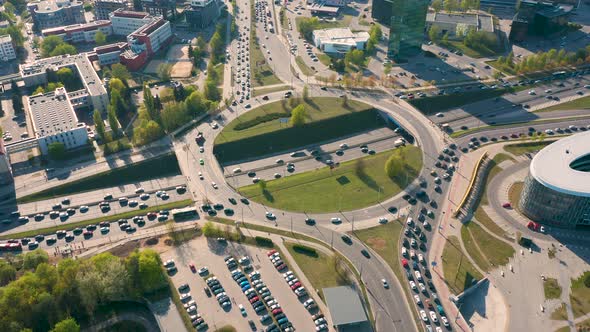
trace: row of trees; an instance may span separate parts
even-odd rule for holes
[[[209,111],[217,107],[217,103],[212,101],[207,98],[199,91],[193,91],[186,99],[170,103],[166,105],[161,113],[161,117],[163,126],[167,131],[171,131],[190,121],[190,120],[199,115]]]
[[[100,254],[88,259],[77,260],[69,259],[62,260],[55,266],[48,263],[47,253],[42,250],[36,250],[26,254],[8,258],[5,263],[0,263],[0,281],[4,286],[0,292],[0,325],[3,331],[10,332],[39,331],[49,331],[52,327],[54,332],[71,331],[80,331],[76,321],[91,320],[97,307],[107,305],[114,301],[139,299],[143,294],[148,294],[167,286],[166,277],[163,272],[158,254],[154,250],[135,251],[124,260],[109,253]]]
[[[456,0],[432,0],[431,7],[437,12],[438,12],[444,9],[446,11],[467,11],[472,9],[475,10],[480,10],[480,0],[460,0],[462,1]]]
[[[126,117],[128,112],[130,112],[133,105],[125,101],[130,99],[130,92],[127,81],[131,76],[129,72],[125,66],[120,64],[115,64],[111,67],[110,76],[111,76],[108,87],[108,91],[110,96],[110,101],[107,107],[107,119],[112,132],[112,136],[107,135],[101,112],[96,108],[93,114],[93,118],[97,134],[106,142],[111,141],[119,136],[120,123],[119,120],[120,117]]]
[[[376,48],[380,41],[383,36],[383,33],[379,25],[375,24],[376,25],[372,25],[369,31],[369,35],[370,37],[367,43],[366,50],[367,54],[372,54],[375,52]]]
[[[590,63],[590,44],[584,48],[580,48],[575,52],[567,52],[563,49],[558,50],[552,49],[546,52],[539,52],[535,54],[524,57],[518,62],[515,61],[514,53],[510,52],[506,57],[502,56],[498,58],[497,63],[502,69],[513,71],[520,74],[536,71],[556,68],[569,65],[580,65],[586,63]]]
[[[44,57],[51,57],[55,56],[68,54],[72,55],[73,54],[77,54],[77,51],[75,47],[63,41],[62,37],[51,35],[53,36],[48,36],[44,38],[41,44],[41,52]]]
[[[193,64],[198,67],[202,61],[207,52],[207,44],[203,37],[201,36],[200,35],[197,39],[197,43],[193,48],[193,44],[189,45],[188,50],[189,57],[192,57],[193,61]]]

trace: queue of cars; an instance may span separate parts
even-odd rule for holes
[[[179,297],[182,303],[184,308],[189,315],[189,317],[193,326],[198,331],[208,330],[208,325],[205,321],[197,311],[197,304],[195,300],[192,296],[190,292],[190,286],[187,284],[183,284],[178,287]],[[168,273],[176,272],[177,268],[174,261],[171,259],[164,262],[164,266]]]

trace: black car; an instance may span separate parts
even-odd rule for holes
[[[264,96],[262,99],[266,101],[267,100],[269,100],[269,97],[268,96]]]
[[[316,222],[315,219],[310,218],[306,218],[305,221],[306,224],[309,225],[315,225]]]
[[[233,198],[229,198],[228,200],[231,204],[236,205],[237,203],[237,201]]]
[[[366,258],[371,258],[370,254],[369,253],[366,249],[362,249],[361,252]]]

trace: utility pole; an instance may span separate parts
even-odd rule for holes
[[[333,245],[334,231],[332,231],[331,234],[331,247],[333,250]]]

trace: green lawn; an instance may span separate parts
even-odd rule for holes
[[[178,164],[175,154],[170,154],[117,168],[74,181],[16,199],[19,204],[48,199],[55,197],[101,189],[158,178],[180,174],[180,170]]]
[[[252,20],[250,30],[250,64],[253,72],[252,83],[253,87],[270,85],[282,83],[276,75],[275,75],[267,61],[259,44],[257,35],[256,34],[255,20]],[[251,2],[251,17],[255,17],[254,2]]]
[[[352,15],[341,15],[343,16],[339,17],[333,21],[332,22],[330,18],[325,21],[320,21],[320,22],[316,28],[317,29],[323,29],[336,28],[349,27],[351,21],[353,17]],[[296,17],[296,28],[298,32],[300,23],[303,19],[307,19],[304,17]]]
[[[548,299],[556,299],[560,297],[562,293],[562,289],[560,285],[558,283],[557,279],[551,278],[547,278],[544,282],[544,290],[545,298]]]
[[[503,153],[499,153],[495,155],[493,159],[496,164],[499,164],[503,162],[503,161],[510,160],[514,162],[515,161],[514,158],[513,158],[507,154]]]
[[[474,58],[478,58],[494,56],[498,54],[498,53],[491,50],[489,52],[485,51],[482,51],[471,48],[467,46],[461,41],[449,41],[450,46],[453,48],[460,50],[462,52],[467,56]]]
[[[296,57],[296,62],[303,74],[307,76],[313,76],[315,73],[315,71],[308,66],[300,55]]]
[[[262,192],[259,186],[255,184],[239,188],[239,192],[246,197],[270,207],[292,211],[303,211],[311,213],[317,213],[354,210],[373,205],[395,195],[413,181],[422,167],[422,157],[421,150],[413,146],[407,146],[408,151],[407,164],[403,174],[393,180],[388,177],[384,170],[385,163],[392,152],[387,151],[374,155],[346,162],[332,170],[328,167],[324,167],[317,170],[293,175],[267,182],[266,193]],[[359,159],[364,165],[363,171],[357,171],[357,165]]]
[[[326,66],[330,66],[331,64],[331,57],[324,53],[319,52],[318,51],[317,56],[320,62]]]
[[[295,243],[285,242],[285,246],[294,259],[296,264],[299,266],[314,288],[320,295],[323,300],[323,295],[321,291],[323,288],[347,285],[353,284],[344,265],[345,263],[335,256],[326,254],[319,250],[317,252],[317,256],[312,256],[295,251],[293,247]]]
[[[467,92],[454,93],[445,95],[413,99],[408,101],[411,104],[426,115],[432,115],[445,110],[488,99],[498,97],[504,94],[512,92],[513,88],[501,88],[499,89],[489,89],[483,90],[477,89],[473,89]]]
[[[150,212],[155,212],[166,209],[170,210],[171,209],[185,207],[193,204],[192,198],[153,206],[149,206],[145,209],[139,209],[112,215],[105,215],[105,216],[72,223],[60,224],[57,226],[49,227],[41,229],[37,229],[4,235],[0,236],[0,239],[22,238],[27,237],[32,237],[38,234],[50,235],[59,230],[72,230],[78,227],[84,227],[93,224],[97,224],[104,221],[111,222],[121,219],[129,219],[138,215],[144,215]]]
[[[278,86],[271,87],[265,88],[261,88],[253,89],[252,91],[252,95],[255,96],[259,96],[267,94],[274,92],[281,91],[289,90],[292,88],[288,85],[280,85]]]
[[[536,111],[537,112],[543,112],[559,110],[586,110],[590,109],[590,96],[586,96],[567,102],[563,103]]]
[[[496,61],[498,60],[493,60],[485,62],[489,65],[499,71],[509,75],[515,75],[516,73],[513,68],[510,67],[503,64],[500,64]]]
[[[459,294],[483,277],[475,268],[464,255],[461,249],[459,239],[454,236],[449,236],[445,245],[442,257],[445,282],[454,294]]]
[[[564,303],[562,303],[560,307],[556,308],[552,313],[551,312],[550,319],[555,320],[566,320],[569,318],[567,317],[566,304]],[[569,332],[570,330],[568,327],[567,330]]]
[[[290,115],[290,109],[287,102],[277,102],[265,105],[244,114],[225,127],[215,140],[214,152],[220,162],[225,163],[302,147],[307,145],[320,143],[356,133],[383,127],[387,124],[379,115],[378,111],[363,103],[350,101],[347,107],[342,107],[339,98],[314,98],[304,104],[307,112],[305,125],[298,127],[291,126],[288,122]]]
[[[497,235],[505,238],[512,241],[508,236],[506,232],[491,219],[483,209],[480,205],[475,211],[474,215],[477,221],[483,225],[487,230]]]
[[[515,182],[509,189],[508,198],[509,196],[509,201],[514,208],[518,208],[518,206],[524,183],[522,182]]]
[[[489,271],[496,267],[504,265],[508,263],[510,258],[514,256],[515,251],[513,247],[489,234],[487,231],[477,224],[470,222],[462,226],[461,235],[466,248],[469,253],[482,270]],[[474,255],[474,252],[479,253]]]
[[[526,153],[531,153],[536,152],[540,150],[553,142],[554,141],[538,141],[536,142],[526,142],[507,145],[504,146],[504,150],[514,155],[522,155]]]
[[[590,271],[587,271],[581,276],[577,279],[572,279],[571,289],[570,296],[570,301],[575,318],[586,314],[590,312],[590,288],[586,287],[583,281],[587,278],[590,278]]]

